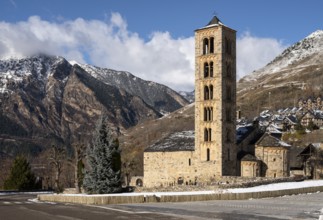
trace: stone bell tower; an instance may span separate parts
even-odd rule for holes
[[[236,123],[236,31],[226,26],[215,16],[205,27],[195,30],[195,152],[196,160],[199,164],[199,172],[204,179],[219,176],[233,176],[237,175]]]

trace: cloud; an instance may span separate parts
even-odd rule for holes
[[[123,17],[118,13],[112,13],[109,20],[107,22],[96,20],[85,20],[81,18],[73,20],[62,20],[54,22],[46,21],[37,16],[32,16],[26,21],[15,23],[0,22],[0,59],[15,57],[23,57],[33,55],[39,53],[44,53],[62,56],[69,60],[73,60],[82,63],[87,63],[98,66],[119,70],[123,70],[128,71],[141,78],[164,84],[178,91],[180,90],[191,91],[194,89],[194,55],[194,36],[186,38],[173,38],[169,32],[154,32],[150,35],[148,40],[144,40],[138,33],[130,32],[127,28],[127,23]],[[249,73],[253,70],[263,66],[283,50],[284,45],[280,42],[274,39],[257,38],[247,32],[237,39],[237,67],[239,76]]]
[[[241,78],[255,70],[259,69],[267,64],[271,61],[287,47],[287,45],[284,45],[282,41],[272,38],[261,38],[252,36],[250,32],[244,32],[237,40],[237,78]]]
[[[39,53],[46,53],[52,55],[59,55],[64,57],[69,60],[74,60],[81,63],[89,63],[97,66],[128,71],[141,78],[165,84],[176,90],[193,90],[194,86],[194,37],[182,39],[181,38],[175,39],[167,32],[154,32],[147,41],[143,40],[138,34],[128,31],[126,22],[119,13],[112,13],[109,21],[105,22],[96,20],[86,20],[79,18],[75,20],[56,22],[50,22],[43,20],[37,16],[32,16],[26,21],[20,22],[15,24],[11,23],[0,22],[0,58],[23,57]]]

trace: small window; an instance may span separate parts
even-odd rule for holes
[[[204,121],[208,121],[208,108],[204,108]]]
[[[210,53],[214,53],[214,39],[212,36],[210,39]]]
[[[191,159],[188,160],[189,166],[191,166]]]
[[[208,109],[208,114],[209,112],[208,117],[209,121],[213,121],[213,107],[212,107]]]
[[[208,63],[204,63],[204,78],[210,77],[209,76],[209,64]]]
[[[213,77],[213,62],[210,62],[210,77]]]
[[[209,139],[208,134],[208,130],[206,127],[204,130],[204,141],[206,141],[206,143]]]
[[[206,37],[203,41],[203,55],[206,55],[208,53],[209,47],[209,42],[207,38]]]
[[[277,161],[276,160],[276,158],[273,158],[273,162]]]
[[[209,90],[210,94],[210,98],[212,101],[213,97],[213,85],[210,85]]]
[[[212,130],[210,127],[208,130],[209,135],[208,133],[208,136],[209,140],[207,140],[211,142],[212,140]]]
[[[204,89],[204,100],[209,100],[209,90],[208,86],[205,86]]]
[[[181,177],[178,178],[178,183],[177,181],[178,185],[182,185],[184,183],[184,179]]]

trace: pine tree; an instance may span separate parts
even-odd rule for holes
[[[83,185],[86,192],[91,194],[95,194],[114,193],[121,192],[121,160],[120,155],[119,144],[118,139],[113,139],[111,134],[106,125],[107,121],[106,118],[101,118],[98,124],[92,140],[92,146],[89,146],[87,150],[87,157],[89,168],[86,173],[84,178]]]
[[[38,188],[40,186],[36,183],[36,179],[35,176],[32,171],[30,165],[26,159],[22,156],[19,156],[15,158],[10,174],[8,178],[5,182],[4,185],[4,189],[8,190],[12,189],[17,190],[30,190]]]

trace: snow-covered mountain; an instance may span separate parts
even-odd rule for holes
[[[305,68],[311,65],[316,65],[317,63],[322,61],[323,53],[323,30],[317,30],[302,40],[291,46],[285,50],[278,56],[272,61],[264,67],[244,77],[241,81],[253,81],[258,79],[263,76],[272,74],[286,70],[288,70],[282,77],[288,77],[293,74],[297,74],[300,69]],[[295,71],[289,71],[293,69]]]
[[[33,152],[38,147],[50,145],[52,141],[68,144],[78,138],[90,139],[98,117],[104,112],[108,117],[109,121],[116,132],[121,132],[130,127],[149,119],[154,119],[160,117],[162,112],[169,112],[177,109],[187,104],[186,100],[174,91],[165,86],[151,82],[144,81],[126,72],[121,72],[89,66],[72,65],[63,58],[43,55],[39,55],[22,59],[16,59],[0,60],[0,144],[0,150],[9,153],[13,150],[26,145],[25,150],[29,148]]]
[[[238,105],[241,109],[243,114],[249,116],[256,115],[265,108],[277,109],[281,107],[290,106],[295,106],[300,98],[307,98],[310,96],[323,96],[323,30],[319,30],[314,32],[302,40],[289,47],[273,60],[264,67],[246,76],[239,80],[237,88]]]

